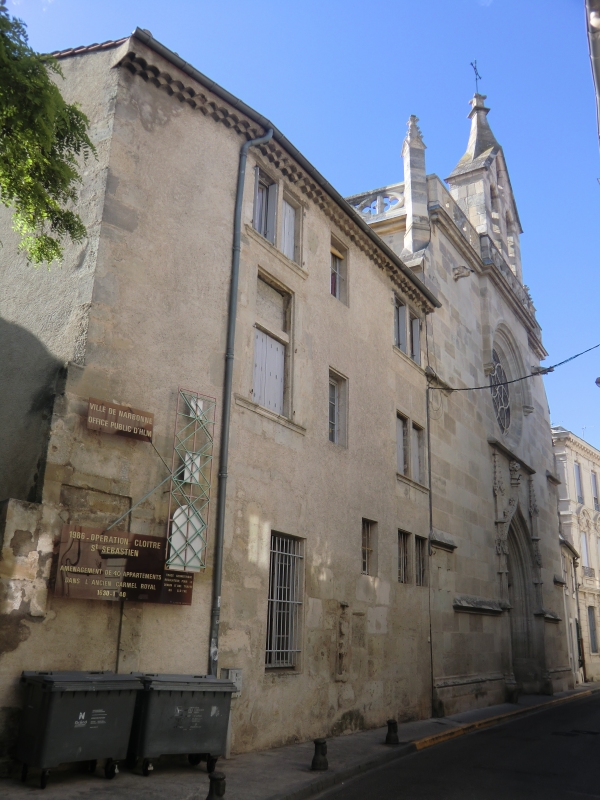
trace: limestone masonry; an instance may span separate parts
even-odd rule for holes
[[[65,99],[79,102],[88,116],[98,157],[86,164],[79,210],[89,235],[84,243],[67,248],[64,265],[36,271],[18,254],[9,212],[0,213],[0,344],[3,355],[0,394],[0,752],[7,758],[18,726],[20,672],[26,668],[202,673],[217,655],[220,670],[242,670],[242,691],[232,702],[231,749],[239,752],[365,728],[500,703],[522,691],[552,694],[581,679],[573,647],[573,613],[566,608],[557,504],[553,446],[542,376],[509,382],[537,371],[546,355],[532,300],[522,280],[519,240],[521,227],[502,149],[489,127],[483,95],[473,97],[468,149],[446,182],[425,172],[425,143],[413,116],[402,149],[405,181],[343,200],[277,129],[270,141],[249,149],[245,175],[219,642],[209,642],[220,427],[237,174],[241,144],[264,134],[270,124],[140,29],[127,39],[59,53]],[[164,541],[163,572],[135,567],[132,553],[83,548],[88,528],[132,548],[135,535]],[[96,600],[71,597],[63,577],[102,581]],[[186,585],[192,605],[149,600]]]

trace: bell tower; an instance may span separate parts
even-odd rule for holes
[[[503,151],[491,130],[487,117],[489,110],[485,105],[486,96],[476,93],[470,102],[472,108],[469,114],[471,127],[467,150],[447,180],[451,194],[478,233],[488,235],[504,258],[517,278],[522,282],[522,273],[519,237],[522,231]]]

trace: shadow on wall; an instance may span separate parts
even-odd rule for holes
[[[23,327],[0,318],[0,500],[11,498],[33,502],[40,502],[48,438],[57,383],[63,372],[64,365],[51,354],[41,341]]]

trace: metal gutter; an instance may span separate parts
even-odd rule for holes
[[[396,254],[360,217],[352,207],[315,168],[270,121],[203,74],[159,42],[148,32],[137,27],[132,36],[140,41],[203,86],[266,130],[273,129],[273,137],[289,154],[359,227],[400,271],[427,299],[435,308],[441,308],[441,302],[412,272]]]

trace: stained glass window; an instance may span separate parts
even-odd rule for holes
[[[510,411],[510,397],[509,388],[507,384],[508,379],[504,368],[496,351],[493,350],[492,355],[494,368],[490,375],[490,386],[495,414],[499,425],[503,433],[507,431],[510,425],[511,414]]]

